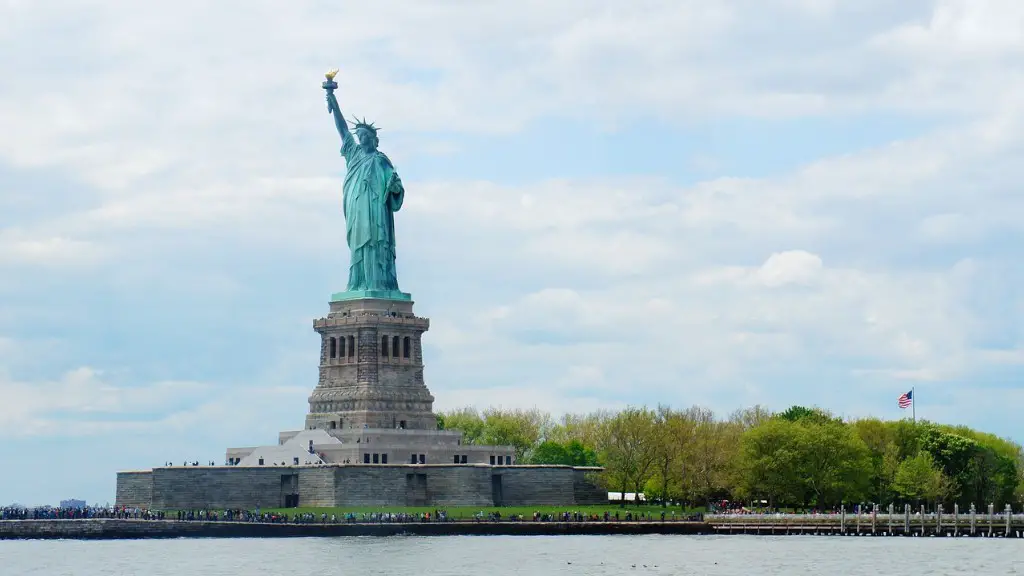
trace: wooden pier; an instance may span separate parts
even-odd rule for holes
[[[998,514],[991,504],[985,512],[979,512],[973,506],[966,512],[961,512],[956,506],[951,513],[944,513],[941,507],[934,513],[925,513],[923,505],[919,511],[913,512],[907,505],[902,513],[896,513],[891,505],[885,513],[875,509],[869,512],[849,513],[843,510],[838,513],[824,514],[707,514],[705,520],[716,534],[787,535],[872,536],[1006,537],[1013,538],[1024,538],[1024,513],[1014,513],[1009,505]]]

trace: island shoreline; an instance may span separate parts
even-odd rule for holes
[[[99,540],[188,538],[260,538],[285,537],[402,536],[524,536],[595,535],[691,535],[714,534],[713,526],[703,522],[517,522],[513,521],[495,522],[326,523],[279,523],[114,519],[87,519],[47,520],[0,520],[0,540],[50,539]]]
[[[197,521],[94,518],[76,519],[0,520],[0,540],[127,540],[193,538],[261,538],[443,536],[565,536],[658,535],[839,536],[1024,538],[1024,526],[1014,522],[1008,527],[1003,523],[951,526],[942,524],[877,526],[848,524],[838,521],[792,524],[780,522],[622,521],[550,522],[508,521],[289,523],[222,521]]]

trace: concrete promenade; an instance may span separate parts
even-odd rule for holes
[[[79,520],[0,520],[0,539],[116,539],[195,538],[388,536],[407,535],[421,536],[492,535],[622,535],[667,534],[690,535],[712,533],[711,526],[702,522],[534,522],[530,521],[377,523],[366,522],[325,524],[187,521],[164,520],[103,519],[83,519]]]
[[[311,523],[275,523],[269,522],[114,519],[42,520],[0,520],[0,539],[105,539],[295,537],[387,536],[409,535],[413,536],[506,535],[532,536],[541,535],[635,535],[654,534],[677,535],[766,535],[982,537],[1024,538],[1024,514],[968,514],[964,515],[916,514],[775,514],[707,515],[704,522],[676,521],[585,521],[581,522],[489,521]]]

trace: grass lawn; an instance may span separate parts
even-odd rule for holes
[[[655,518],[659,518],[663,510],[667,519],[672,517],[674,511],[676,517],[685,516],[691,513],[680,507],[640,506],[596,505],[598,506],[560,506],[502,507],[396,507],[310,508],[306,507],[294,508],[266,509],[260,511],[291,515],[310,513],[320,516],[320,514],[335,515],[340,519],[346,514],[351,513],[357,515],[376,513],[415,514],[445,510],[451,519],[471,519],[478,513],[482,512],[486,515],[493,512],[499,512],[503,518],[512,515],[522,515],[526,518],[531,518],[536,511],[542,514],[559,514],[566,511],[603,516],[606,511],[612,516],[617,513],[623,518],[628,511],[634,515],[646,513]]]

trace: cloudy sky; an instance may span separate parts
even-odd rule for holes
[[[972,425],[1024,441],[1024,341],[1023,192],[1024,3],[1017,0],[657,0],[269,2],[2,0],[0,15],[0,462],[17,470],[0,482],[0,503],[52,503],[67,497],[112,501],[115,471],[190,459],[222,461],[225,447],[274,443],[278,431],[302,426],[320,347],[311,324],[347,279],[338,140],[320,88],[323,70],[338,66],[342,110],[374,120],[408,190],[397,218],[399,282],[433,324],[425,337],[426,377],[440,410],[460,406],[539,407],[557,413],[637,404],[706,405],[723,414],[746,405],[816,405],[846,416],[903,417],[896,396],[916,386],[919,417]]]

